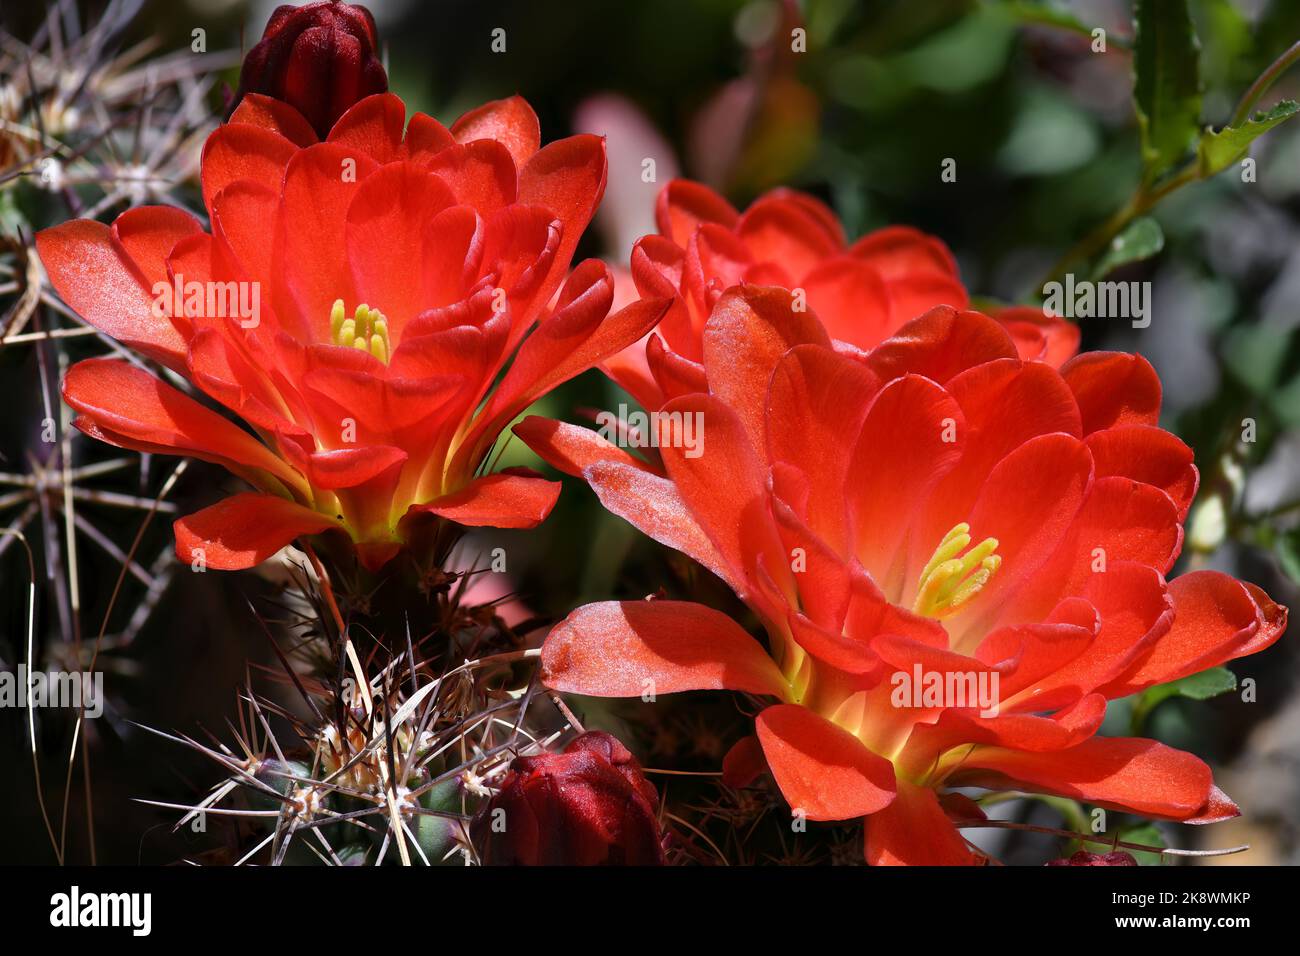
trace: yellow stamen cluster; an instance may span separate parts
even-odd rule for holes
[[[344,347],[354,347],[363,351],[367,351],[382,362],[388,363],[390,355],[389,331],[387,319],[379,310],[370,308],[365,304],[358,305],[352,317],[346,317],[343,299],[336,299],[332,305],[330,318],[331,338],[333,344]]]
[[[916,614],[938,618],[954,613],[981,590],[1000,566],[1001,558],[994,553],[999,545],[995,538],[987,538],[962,555],[971,542],[969,524],[959,523],[945,535],[921,574],[913,610]]]

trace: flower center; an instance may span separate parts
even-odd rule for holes
[[[986,538],[967,552],[971,541],[969,525],[963,522],[951,529],[944,537],[920,575],[913,611],[919,615],[940,618],[953,614],[981,590],[1000,566],[1001,558],[996,553],[998,542],[995,538]]]
[[[365,304],[358,305],[352,317],[346,317],[343,299],[336,299],[332,305],[330,317],[331,339],[333,344],[343,347],[352,347],[368,352],[385,364],[389,361],[390,349],[388,323],[386,317],[378,309],[372,309]]]

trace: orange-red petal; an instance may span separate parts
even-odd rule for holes
[[[788,688],[778,669],[760,644],[724,614],[690,602],[656,601],[600,602],[579,608],[556,626],[547,637],[542,652],[542,681],[555,690],[599,696],[628,697],[707,689],[726,689],[784,697]]]
[[[795,704],[778,704],[763,710],[756,719],[756,729],[768,764],[782,793],[795,813],[802,813],[810,820],[847,820],[870,814],[885,807],[894,799],[895,785],[893,766],[888,760],[874,753],[852,734],[803,706]]]
[[[240,570],[257,565],[300,536],[318,533],[340,526],[335,519],[276,496],[256,493],[244,493],[233,496],[174,522],[176,554],[183,563],[221,570]]]

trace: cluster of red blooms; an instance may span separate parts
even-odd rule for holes
[[[613,278],[600,261],[570,262],[606,183],[603,140],[580,135],[541,147],[537,117],[521,98],[488,103],[446,128],[386,92],[370,14],[342,3],[280,9],[244,66],[239,107],[205,144],[201,180],[211,228],[175,208],[133,208],[111,225],[72,221],[37,237],[54,288],[89,323],[177,373],[248,425],[246,430],[132,363],[96,358],[71,369],[63,390],[82,431],[118,446],[217,461],[256,487],[176,522],[177,554],[221,568],[249,568],[300,536],[344,532],[372,570],[394,557],[421,514],[462,525],[529,527],[547,516],[560,485],[528,472],[484,473],[489,452],[511,419],[553,386],[598,365],[650,410],[700,416],[708,452],[694,456],[668,444],[641,458],[583,427],[531,417],[514,429],[549,464],[588,483],[607,509],[716,573],[761,619],[765,644],[710,607],[669,600],[592,604],[574,611],[544,642],[543,679],[553,689],[608,697],[727,688],[763,698],[755,729],[727,758],[731,779],[770,771],[792,809],[812,820],[866,820],[865,857],[873,864],[969,864],[983,861],[954,824],[981,814],[956,788],[985,787],[1057,794],[1157,819],[1204,824],[1239,813],[1200,759],[1148,739],[1097,737],[1107,702],[1266,648],[1283,633],[1287,613],[1257,587],[1209,570],[1169,579],[1198,479],[1189,447],[1158,425],[1161,391],[1154,369],[1138,355],[1077,352],[1077,328],[1033,309],[975,312],[942,242],[908,228],[887,228],[849,244],[830,209],[802,193],[777,190],[740,212],[702,185],[674,181],[658,197],[658,232],[632,250],[633,303],[612,315]],[[505,845],[483,829],[484,858],[513,862],[661,862],[656,796],[625,749],[608,735],[585,735],[563,753],[519,759],[490,806],[521,822]],[[182,278],[208,284],[252,283],[266,292],[256,323],[184,299],[160,317],[152,290]],[[965,675],[995,689],[993,703],[895,701],[896,674]]]

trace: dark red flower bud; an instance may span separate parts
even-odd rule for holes
[[[484,865],[659,865],[665,862],[657,816],[658,795],[630,753],[617,739],[596,730],[579,736],[560,753],[515,758],[497,794],[480,809],[470,833]]]
[[[376,54],[378,41],[374,18],[365,6],[326,0],[301,6],[283,5],[274,10],[262,38],[244,58],[237,101],[246,93],[260,93],[287,102],[303,114],[323,139],[336,121],[349,107],[368,95],[387,91],[387,76]]]
[[[1133,855],[1123,851],[1116,851],[1102,855],[1080,850],[1068,858],[1063,858],[1047,862],[1046,866],[1139,866]]]

